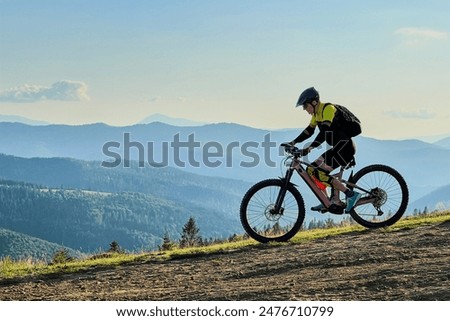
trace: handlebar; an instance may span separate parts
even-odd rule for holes
[[[290,154],[297,158],[302,156],[306,156],[309,153],[307,149],[300,149],[291,144],[286,143],[282,143],[281,146],[285,148],[285,152]]]

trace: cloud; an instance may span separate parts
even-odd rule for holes
[[[385,115],[395,118],[420,119],[431,119],[436,117],[436,113],[434,111],[422,108],[422,109],[406,111],[407,110],[389,110],[384,112]]]
[[[50,87],[37,85],[30,85],[26,84],[21,86],[5,90],[0,92],[0,102],[25,103],[29,103],[48,100],[71,101],[85,101],[90,99],[87,93],[88,86],[82,81],[62,80],[51,85]]]
[[[446,41],[448,38],[448,34],[447,32],[435,30],[427,28],[406,27],[404,28],[400,28],[395,30],[394,34],[401,36],[403,39],[403,43],[408,46],[413,46],[422,44],[429,41]]]

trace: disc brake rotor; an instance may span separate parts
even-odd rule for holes
[[[273,204],[271,204],[267,206],[265,210],[265,215],[268,221],[278,221],[281,216],[283,215],[284,209],[285,208],[281,207],[279,212],[275,212],[275,205]]]

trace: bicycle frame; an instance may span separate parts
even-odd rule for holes
[[[276,201],[274,211],[277,212],[282,208],[282,203],[284,199],[286,193],[286,189],[288,184],[293,184],[290,181],[295,170],[311,190],[318,199],[327,209],[333,204],[333,200],[339,200],[339,195],[340,191],[333,188],[334,192],[331,199],[327,194],[326,190],[321,190],[314,182],[306,170],[302,165],[310,166],[310,164],[301,160],[297,157],[293,157],[291,163],[289,167],[286,171],[285,177],[282,179],[286,184],[284,189],[281,189]],[[360,187],[355,184],[343,179],[342,178],[344,172],[347,167],[340,167],[340,171],[336,174],[330,175],[348,186],[352,188],[356,188],[366,193],[370,194],[370,192]],[[366,204],[372,202],[373,199],[370,197],[366,197],[360,199],[357,204],[358,205]]]
[[[314,194],[327,209],[332,203],[327,194],[326,190],[321,190],[314,182],[306,170],[302,165],[306,165],[307,166],[311,164],[304,162],[299,159],[294,157],[289,167],[286,172],[285,179],[289,182],[295,170],[305,183],[311,190]],[[342,170],[337,174],[342,176]]]

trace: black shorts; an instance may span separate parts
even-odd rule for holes
[[[322,158],[324,159],[324,163],[329,166],[335,169],[341,166],[346,166],[354,158],[355,152],[355,147],[353,142],[350,138],[349,140],[343,140],[339,141],[336,145],[322,154]]]

